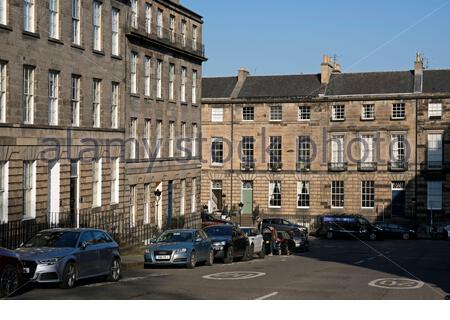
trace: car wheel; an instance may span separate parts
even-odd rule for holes
[[[334,237],[334,235],[332,231],[328,231],[326,234],[326,238],[329,239],[333,239]]]
[[[205,264],[208,266],[212,266],[214,262],[214,252],[215,251],[211,250],[208,256],[208,259]]]
[[[190,256],[189,262],[187,264],[187,268],[190,269],[194,269],[197,263],[197,256],[195,251],[192,251],[192,252]]]
[[[410,238],[410,237],[409,233],[404,233],[402,236],[403,240],[409,240]]]
[[[63,278],[60,287],[64,289],[69,289],[74,288],[77,275],[77,271],[76,266],[74,262],[69,262],[65,267],[63,273]]]
[[[112,263],[111,266],[109,274],[106,281],[115,282],[119,281],[121,273],[121,263],[119,258],[115,258]]]
[[[371,233],[369,236],[369,238],[371,241],[375,241],[377,239],[377,235],[375,233]]]
[[[250,246],[246,246],[242,259],[242,261],[248,261],[250,256]]]
[[[260,249],[262,250],[258,253],[258,257],[261,259],[264,259],[265,257],[265,252],[266,250],[264,246]]]
[[[8,296],[12,295],[16,291],[19,286],[19,273],[16,267],[13,265],[7,264],[3,269],[0,274],[0,298],[8,297]]]
[[[225,256],[224,262],[225,264],[229,264],[233,262],[234,258],[234,253],[233,248],[234,247],[230,246],[227,251],[226,254],[226,258]]]

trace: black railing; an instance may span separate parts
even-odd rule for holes
[[[368,162],[360,161],[357,163],[358,169],[358,171],[365,172],[370,172],[377,171],[377,163],[375,162]]]
[[[404,160],[399,160],[401,161],[390,161],[388,164],[388,169],[389,171],[398,172],[407,171],[408,169],[408,162]]]
[[[246,162],[241,162],[241,171],[254,171],[255,169],[255,163],[251,161],[244,161]]]
[[[346,162],[329,162],[328,165],[328,170],[332,172],[340,172],[347,171],[348,167],[348,163]]]
[[[311,171],[311,163],[308,161],[298,161],[296,165],[296,171],[299,172],[307,172]]]
[[[268,170],[271,171],[281,171],[282,169],[282,163],[280,162],[272,162],[268,163]]]

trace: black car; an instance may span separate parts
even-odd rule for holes
[[[264,228],[270,226],[274,227],[276,229],[282,231],[288,231],[292,229],[293,228],[297,228],[304,232],[307,236],[308,232],[308,228],[299,224],[292,223],[289,221],[285,219],[279,218],[264,218],[262,222],[262,227]]]
[[[249,240],[245,233],[238,227],[231,225],[216,225],[204,228],[204,230],[212,242],[215,258],[221,259],[226,263],[231,263],[236,258],[242,258],[242,261],[247,261],[250,257],[250,249]]]
[[[319,217],[318,226],[315,235],[321,237],[325,237],[329,239],[346,237],[349,238],[368,239],[373,241],[382,239],[383,235],[383,229],[372,224],[364,217],[360,215],[349,215],[343,214],[341,215],[326,215]]]
[[[411,239],[415,239],[417,235],[416,234],[415,230],[409,227],[400,225],[399,224],[385,223],[378,223],[375,225],[383,229],[383,237],[385,238],[400,239],[407,240]]]
[[[15,292],[18,288],[22,280],[22,275],[23,267],[18,255],[14,252],[0,247],[0,298],[8,297]]]

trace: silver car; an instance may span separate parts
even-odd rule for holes
[[[77,280],[100,276],[107,276],[108,281],[118,281],[120,277],[121,267],[121,261],[118,244],[105,231],[94,229],[53,229],[40,232],[16,250],[23,264],[25,280],[42,283],[59,283],[61,288],[72,288]]]

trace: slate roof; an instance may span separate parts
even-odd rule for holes
[[[237,77],[221,77],[219,78],[202,78],[202,94],[203,98],[229,98],[237,82]]]
[[[424,76],[423,93],[450,93],[450,70],[446,69],[447,70],[424,70]]]

